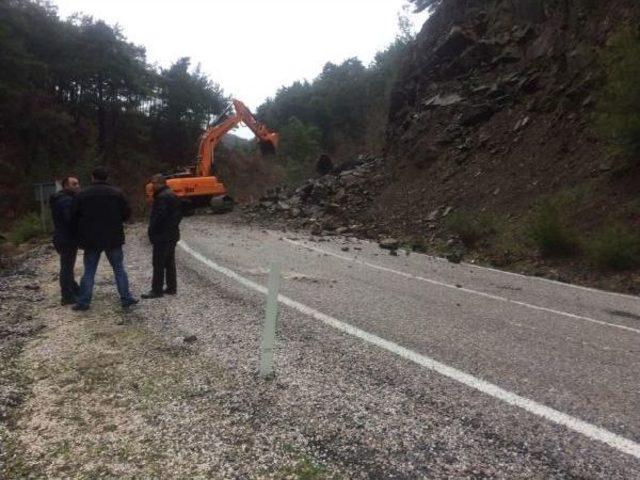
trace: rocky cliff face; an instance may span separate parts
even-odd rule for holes
[[[378,201],[374,213],[388,212],[393,205],[393,215],[382,223],[418,231],[426,226],[435,209],[446,204],[456,208],[516,211],[528,208],[537,198],[605,174],[611,168],[591,125],[591,116],[602,75],[598,53],[616,28],[637,14],[638,7],[635,1],[551,0],[451,0],[443,3],[424,26],[401,71],[391,100],[386,155],[395,180]]]

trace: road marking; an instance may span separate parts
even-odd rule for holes
[[[283,239],[288,243],[305,248],[312,251],[359,264],[375,269],[398,275],[415,280],[454,290],[471,294],[502,302],[520,306],[539,311],[545,312],[578,320],[620,329],[638,334],[640,334],[640,329],[633,328],[623,325],[608,322],[549,308],[511,299],[501,296],[491,294],[442,282],[424,277],[377,265],[360,259],[339,254],[306,244],[301,242],[288,239]]]
[[[278,299],[280,303],[318,320],[340,331],[365,341],[395,354],[403,358],[488,395],[540,417],[597,441],[601,442],[619,451],[640,459],[640,444],[602,428],[569,415],[504,389],[498,386],[426,356],[418,353],[332,317],[283,295],[279,295]],[[240,275],[234,271],[218,264],[188,246],[184,241],[179,241],[179,247],[197,260],[214,270],[234,280],[244,286],[263,294],[267,294],[267,288]]]
[[[526,279],[532,281],[542,283],[548,283],[564,287],[595,293],[622,298],[630,300],[638,301],[638,296],[609,291],[590,287],[583,286],[541,277],[517,273],[499,269],[465,262],[461,262],[459,266],[468,267],[478,270],[484,270],[498,273],[509,276],[513,276]],[[443,263],[451,263],[445,258],[418,252],[411,252],[412,255],[425,257],[431,260]],[[360,242],[379,248],[377,243],[367,240],[359,239]],[[281,232],[273,232],[281,239]]]

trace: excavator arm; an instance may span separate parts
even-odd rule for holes
[[[200,141],[198,156],[198,161],[196,175],[205,177],[210,176],[213,163],[213,158],[214,151],[220,141],[225,134],[242,122],[249,127],[256,137],[258,141],[263,154],[274,154],[278,143],[278,134],[270,131],[265,125],[257,121],[248,108],[241,101],[233,99],[233,103],[235,110],[235,115],[214,126],[208,128],[203,134]]]

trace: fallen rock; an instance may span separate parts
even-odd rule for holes
[[[462,102],[463,98],[459,95],[455,93],[450,94],[445,94],[441,95],[439,94],[423,102],[424,107],[439,107],[450,106]]]
[[[469,46],[474,43],[474,39],[469,36],[460,26],[454,26],[450,31],[443,43],[434,50],[434,55],[439,58],[451,58],[459,55]]]
[[[396,249],[400,246],[400,242],[397,239],[393,238],[385,238],[381,240],[380,239],[379,246],[380,248],[390,250],[398,250]]]

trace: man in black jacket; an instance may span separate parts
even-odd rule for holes
[[[76,236],[72,224],[72,208],[74,198],[80,189],[80,184],[76,176],[67,176],[62,181],[62,190],[53,195],[50,200],[50,206],[54,226],[53,239],[53,244],[60,257],[60,265],[59,280],[61,291],[61,305],[74,304],[80,288],[74,277],[74,270],[78,249]]]
[[[138,302],[130,293],[127,274],[124,267],[122,246],[125,240],[123,223],[131,217],[131,210],[124,196],[120,190],[106,183],[108,172],[103,167],[97,167],[92,173],[92,185],[82,191],[75,197],[73,207],[73,221],[78,233],[78,243],[80,248],[84,250],[84,274],[81,281],[77,304],[72,308],[76,310],[88,310],[91,302],[95,276],[101,253],[104,252],[113,270],[122,306],[126,308]]]
[[[175,251],[176,245],[180,238],[179,225],[182,218],[181,203],[179,199],[166,184],[166,179],[161,175],[155,175],[151,180],[154,190],[154,197],[148,229],[149,238],[153,246],[152,262],[153,266],[152,288],[150,292],[141,296],[146,299],[159,298],[166,294],[175,295],[177,291],[177,284],[175,258]],[[163,290],[165,279],[167,288]]]

